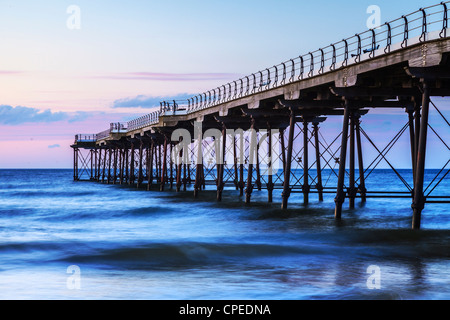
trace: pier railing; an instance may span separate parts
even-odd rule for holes
[[[75,143],[82,142],[93,142],[98,140],[98,138],[97,134],[76,134],[75,137]]]
[[[159,118],[160,112],[156,111],[149,114],[147,114],[136,119],[132,120],[127,123],[128,131],[131,131],[139,129],[159,122]]]
[[[115,123],[111,123],[110,126],[110,132],[113,133],[123,133],[128,131],[128,123],[126,122],[117,122]]]

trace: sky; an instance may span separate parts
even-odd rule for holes
[[[83,0],[60,1],[0,0],[0,168],[71,168],[73,155],[70,147],[76,133],[98,133],[108,128],[110,122],[126,121],[150,112],[163,99],[180,98],[192,96],[265,68],[367,30],[367,8],[371,5],[380,6],[382,22],[395,19],[405,14],[440,1],[397,1],[377,0],[365,1],[239,0],[203,0],[129,1]],[[392,138],[399,125],[393,119],[382,120]],[[448,101],[441,99],[442,111],[447,114],[450,109]],[[439,124],[441,135],[448,137],[448,128]]]

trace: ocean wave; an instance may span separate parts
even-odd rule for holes
[[[132,247],[128,246],[124,247],[98,249],[84,254],[80,252],[74,255],[65,257],[63,261],[75,264],[100,264],[119,267],[143,269],[176,268],[187,268],[218,264],[235,263],[243,263],[247,260],[255,258],[273,258],[285,256],[296,256],[326,253],[325,251],[315,248],[276,245],[264,244],[249,244],[215,243],[181,242],[174,243],[154,243]]]

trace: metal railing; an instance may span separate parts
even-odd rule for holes
[[[97,135],[97,140],[99,140],[104,139],[110,136],[110,129],[103,131],[97,134],[96,137]]]
[[[75,137],[75,143],[80,142],[93,142],[97,141],[98,138],[96,134],[76,134]]]
[[[169,115],[187,114],[282,86],[337,70],[402,49],[415,44],[435,39],[446,38],[450,33],[448,26],[448,13],[450,1],[446,1],[438,4],[426,7],[386,23],[374,29],[370,29],[317,50],[283,62],[200,94],[186,100],[180,100],[164,101],[160,103],[160,110],[151,113],[127,122],[127,131],[130,131],[157,124],[160,116]]]
[[[151,113],[130,121],[127,124],[128,131],[131,131],[139,129],[159,122],[160,111],[156,111]]]
[[[120,133],[127,132],[128,130],[128,123],[126,122],[117,122],[115,123],[111,123],[110,126],[110,133]]]

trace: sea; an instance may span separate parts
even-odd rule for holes
[[[423,212],[421,230],[411,230],[412,212],[410,198],[368,198],[364,204],[358,198],[354,209],[350,209],[346,200],[340,222],[334,219],[334,193],[327,193],[323,202],[319,202],[316,194],[311,194],[309,204],[303,204],[301,192],[292,194],[288,209],[281,210],[281,190],[274,190],[274,203],[268,203],[266,190],[254,190],[249,205],[232,184],[226,184],[222,202],[217,202],[214,187],[209,185],[194,199],[191,185],[183,192],[139,189],[133,186],[85,181],[73,181],[73,171],[64,169],[0,170],[0,300],[276,300],[446,300],[450,298],[450,204],[429,202]],[[388,190],[399,178],[392,170],[374,170],[367,182],[368,189]],[[432,194],[444,194],[450,190],[450,179],[444,178]],[[427,170],[426,181],[432,181],[438,170]],[[399,172],[410,177],[409,171]]]

